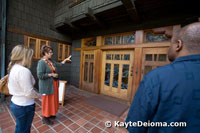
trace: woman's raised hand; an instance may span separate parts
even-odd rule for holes
[[[71,54],[70,56],[63,60],[62,63],[65,64],[67,62],[65,61],[71,62]]]

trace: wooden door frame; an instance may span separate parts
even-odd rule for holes
[[[80,73],[80,80],[79,82],[80,86],[79,88],[84,90],[84,81],[85,83],[84,78],[84,65],[85,61],[84,52],[93,53],[94,55],[94,66],[93,70],[94,68],[93,73],[93,84],[95,84],[91,87],[94,89],[91,89],[91,92],[96,93],[98,94],[100,90],[99,86],[100,84],[100,78],[99,76],[101,75],[101,60],[100,62],[101,58],[101,51],[99,50],[92,50],[88,51],[81,51],[81,55],[80,70],[81,68]],[[88,77],[89,79],[89,74]],[[99,65],[100,67],[98,67]],[[88,91],[87,89],[86,91]]]
[[[81,74],[83,78],[81,82],[82,82],[82,84],[81,88],[84,90],[93,92],[94,88],[94,78],[95,66],[95,52],[93,51],[83,51],[83,57],[82,64],[83,70]],[[90,63],[93,62],[93,81],[92,83],[89,83],[90,77],[89,72],[90,74],[89,70],[90,72]],[[86,60],[90,60],[88,61],[87,76],[87,81],[84,81],[85,71],[84,72],[85,68],[85,62]],[[94,58],[92,62],[92,59],[85,59],[85,55],[89,55],[87,56],[91,55],[94,55]],[[87,89],[84,88],[84,86],[87,86]]]

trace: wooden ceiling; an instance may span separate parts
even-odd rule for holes
[[[84,15],[87,16],[83,18],[70,23],[67,19],[65,25],[57,26],[57,30],[64,33],[74,36],[77,36],[78,33],[80,37],[89,36],[93,36],[112,33],[129,31],[134,30],[140,29],[153,28],[161,26],[165,26],[175,24],[183,24],[191,22],[197,20],[200,15],[200,12],[198,12],[198,5],[194,0],[189,1],[175,0],[121,0],[123,5],[114,8],[95,14],[93,13],[92,9],[88,9],[88,12]]]

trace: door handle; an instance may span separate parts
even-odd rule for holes
[[[133,76],[133,65],[131,68],[131,72],[130,76]]]

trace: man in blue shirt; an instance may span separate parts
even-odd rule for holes
[[[173,36],[171,42],[171,46],[169,47],[168,56],[169,60],[173,62],[163,67],[160,67],[153,70],[146,75],[141,82],[133,101],[131,106],[127,117],[126,122],[128,126],[127,130],[132,133],[146,133],[144,132],[153,133],[200,133],[200,22],[197,22],[186,26],[177,31]]]

